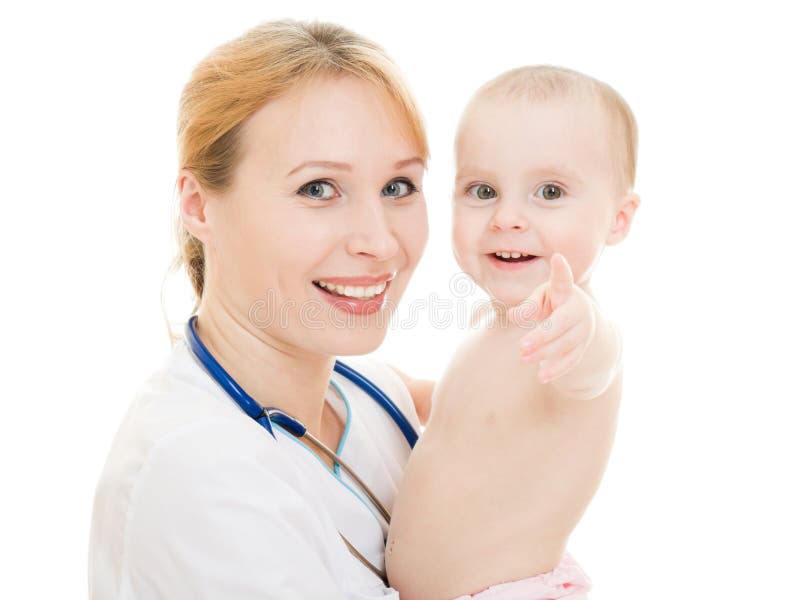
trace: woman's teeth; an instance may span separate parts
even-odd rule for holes
[[[346,286],[333,284],[323,281],[316,281],[315,284],[323,288],[336,295],[360,299],[369,299],[381,294],[386,287],[387,282],[370,286],[354,286],[348,285]]]
[[[536,256],[525,253],[517,252],[495,252],[494,254],[497,258],[506,260],[510,259],[517,260],[528,260],[536,258]]]

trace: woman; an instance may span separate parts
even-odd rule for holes
[[[421,188],[428,150],[420,115],[395,66],[377,45],[336,25],[284,21],[267,23],[216,49],[197,66],[181,97],[178,129],[181,260],[190,275],[197,299],[194,327],[137,395],[116,436],[96,493],[90,547],[90,595],[95,598],[398,598],[374,572],[382,569],[386,525],[352,479],[312,442],[296,439],[281,426],[247,416],[199,359],[193,337],[260,407],[277,407],[301,421],[313,436],[341,455],[389,510],[411,448],[405,436],[364,390],[333,369],[336,355],[361,355],[373,350],[382,342],[391,309],[397,305],[428,239],[426,210]],[[430,388],[405,379],[384,365],[362,359],[350,363],[392,399],[416,432],[421,428],[414,400],[425,414]]]

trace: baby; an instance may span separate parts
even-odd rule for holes
[[[575,71],[539,65],[505,72],[479,89],[466,108],[457,133],[453,236],[454,250],[459,266],[492,296],[493,311],[459,348],[434,391],[430,420],[412,454],[393,511],[386,551],[386,567],[390,582],[404,600],[442,600],[471,597],[501,599],[584,598],[591,582],[565,551],[569,537],[599,485],[612,445],[621,390],[621,341],[614,325],[600,312],[589,287],[591,273],[605,246],[624,240],[640,201],[633,188],[637,140],[636,123],[625,101],[610,86]]]

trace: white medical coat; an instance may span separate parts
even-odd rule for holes
[[[276,441],[260,425],[247,416],[198,363],[184,340],[175,346],[161,368],[139,390],[116,435],[96,491],[89,548],[89,586],[92,599],[192,598],[310,600],[400,598],[349,552],[338,534],[340,530],[370,562],[383,567],[383,526],[359,488],[342,470],[334,475],[312,451],[275,425]],[[344,392],[345,402],[329,389],[326,399],[347,425],[338,451],[390,511],[411,449],[397,426],[370,396],[336,372],[332,376]],[[407,387],[389,366],[364,358],[342,360],[376,383],[397,405],[419,433],[420,425]]]

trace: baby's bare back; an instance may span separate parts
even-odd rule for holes
[[[502,582],[526,578],[554,569],[560,560],[570,534],[597,489],[611,449],[621,389],[621,375],[601,397],[580,401],[560,397],[551,385],[538,383],[535,366],[520,364],[517,342],[525,331],[509,327],[477,331],[458,350],[436,388],[430,420],[410,458],[393,511],[385,558],[391,584],[405,600],[446,600]]]

